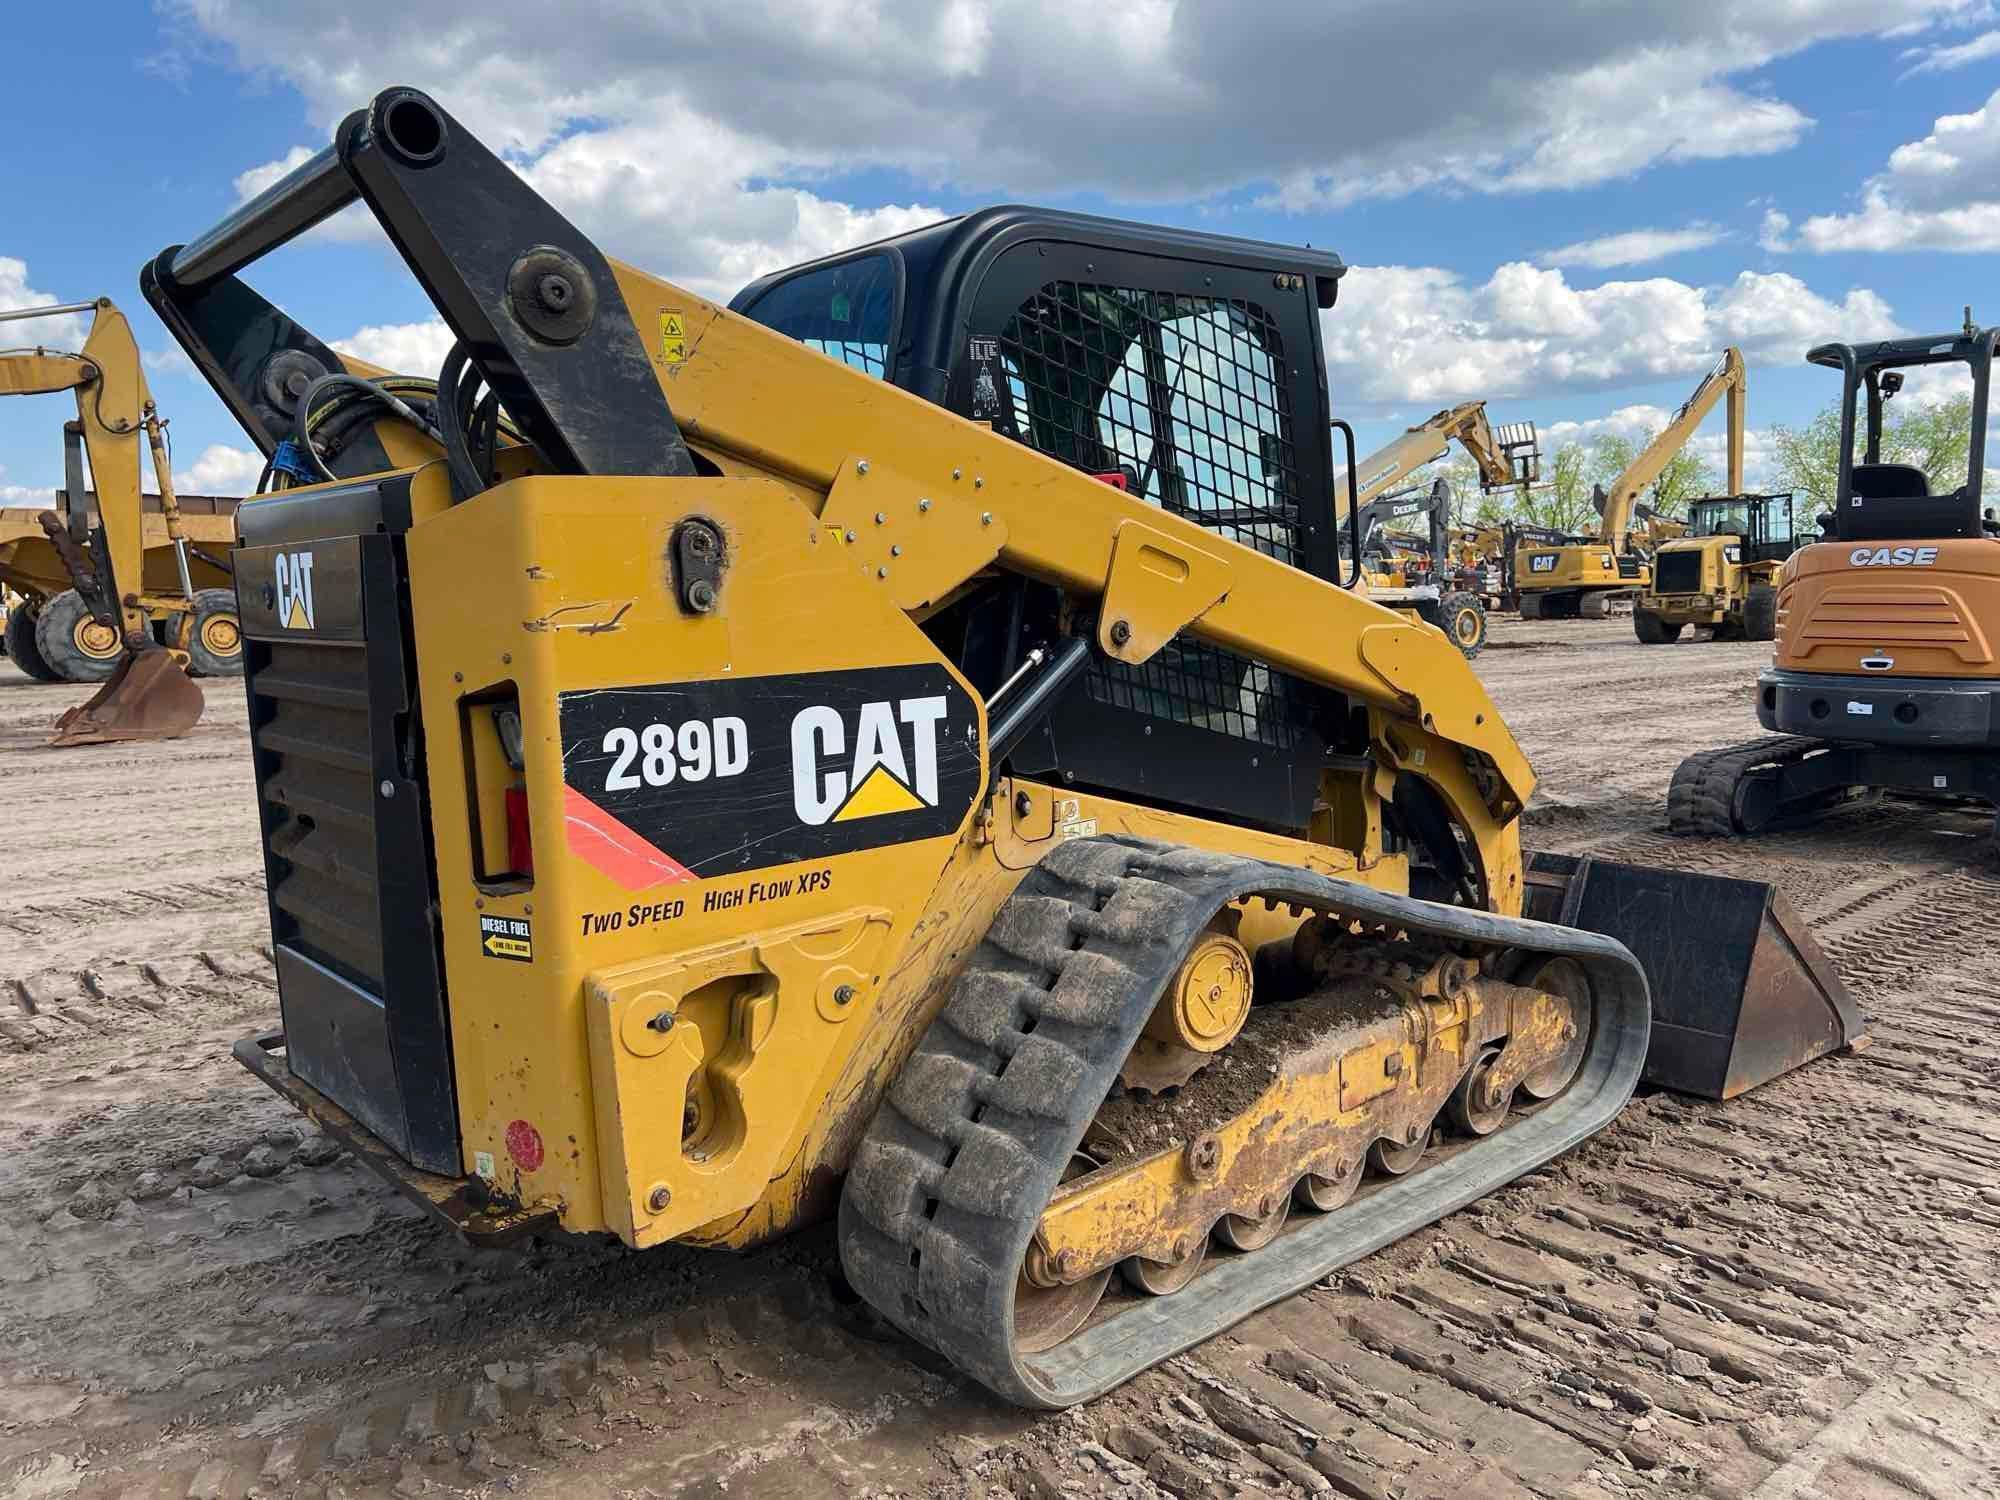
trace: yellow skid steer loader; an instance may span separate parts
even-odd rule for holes
[[[284,1030],[241,1042],[236,1055],[436,1214],[479,1240],[556,1229],[741,1249],[836,1215],[846,1276],[880,1313],[1009,1400],[1051,1408],[1089,1398],[1565,1151],[1612,1121],[1643,1075],[1722,1096],[1770,1074],[1746,1036],[1782,1039],[1786,1067],[1852,1040],[1859,1027],[1838,983],[1768,886],[1596,863],[1522,862],[1518,820],[1533,772],[1457,648],[1343,586],[1320,321],[1345,269],[1334,255],[1013,207],[971,214],[769,280],[732,311],[609,259],[428,96],[395,88],[340,124],[333,146],[195,242],[165,250],[141,276],[150,301],[267,455],[292,429],[286,381],[343,373],[340,357],[238,279],[245,266],[356,199],[367,205],[457,338],[429,401],[436,443],[383,402],[329,460],[334,477],[245,504],[237,574]],[[431,445],[420,463],[388,462],[391,440]]]

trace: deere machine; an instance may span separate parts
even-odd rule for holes
[[[438,1216],[481,1242],[542,1230],[745,1249],[833,1216],[846,1278],[880,1314],[1010,1401],[1055,1408],[1088,1398],[1547,1161],[1610,1123],[1642,1077],[1723,1097],[1855,1038],[1853,1008],[1770,887],[1601,862],[1522,859],[1518,821],[1534,774],[1464,658],[1442,635],[1363,598],[1337,544],[1321,323],[1346,267],[1332,254],[1014,207],[974,213],[759,282],[730,311],[605,256],[426,95],[395,88],[340,124],[332,147],[141,276],[147,297],[267,456],[291,439],[286,380],[344,373],[340,356],[239,279],[248,264],[357,199],[367,205],[457,338],[432,391],[438,437],[378,402],[329,461],[333,477],[246,502],[236,569],[283,1030],[239,1043],[237,1057]]]
[[[1730,443],[1730,490],[1741,490],[1741,449],[1744,418],[1745,368],[1739,351],[1731,346],[1658,435],[1595,500],[1600,519],[1596,534],[1551,540],[1529,539],[1516,551],[1514,571],[1522,618],[1605,618],[1614,600],[1641,596],[1652,582],[1648,562],[1629,534],[1641,496],[1683,448],[1718,401],[1727,396]]]
[[[1450,535],[1452,495],[1448,482],[1438,478],[1430,486],[1396,488],[1423,466],[1443,457],[1455,440],[1475,463],[1483,493],[1528,486],[1539,480],[1539,442],[1533,422],[1491,427],[1481,400],[1440,411],[1361,460],[1354,472],[1359,546],[1344,549],[1362,558],[1362,585],[1368,596],[1439,628],[1471,659],[1483,648],[1488,630],[1479,579],[1455,564]],[[1426,533],[1412,542],[1395,535],[1396,524],[1423,517]],[[1347,475],[1335,476],[1336,515],[1344,525],[1349,508],[1340,488]]]
[[[1827,344],[1809,351],[1810,362],[1843,372],[1842,431],[1835,508],[1821,539],[1798,548],[1778,571],[1776,661],[1758,677],[1758,718],[1775,735],[1694,755],[1677,768],[1670,787],[1670,825],[1679,832],[1754,835],[1778,819],[1821,810],[1881,789],[1940,802],[2000,806],[2000,529],[1982,507],[1990,375],[1997,330],[1975,327],[1968,309],[1964,328],[1953,333],[1859,345]],[[1933,493],[1923,469],[1882,460],[1885,403],[1902,390],[1908,370],[1942,371],[1957,366],[1970,375],[1972,425],[1966,480],[1945,494]]]
[[[25,529],[18,520],[9,530],[0,576],[35,601],[7,613],[7,652],[30,676],[101,681],[97,693],[58,718],[52,745],[174,738],[192,729],[204,705],[201,691],[188,674],[188,667],[218,675],[234,671],[240,661],[241,639],[229,577],[227,561],[213,552],[199,555],[209,588],[196,587],[197,554],[175,497],[163,423],[148,390],[135,341],[125,316],[108,300],[0,312],[0,323],[90,312],[91,329],[79,354],[38,347],[0,351],[0,395],[74,392],[78,418],[64,426],[66,479],[62,511],[36,511],[34,519],[70,587],[33,569],[33,544],[24,560],[16,558]],[[148,571],[148,519],[141,475],[141,442],[150,448],[171,581]],[[85,454],[98,492],[94,526],[83,468]]]
[[[1476,584],[1455,562],[1451,542],[1450,520],[1453,498],[1448,480],[1437,478],[1431,484],[1376,497],[1360,506],[1361,574],[1358,590],[1377,602],[1442,630],[1469,660],[1479,654],[1487,638],[1486,610]],[[1421,517],[1426,530],[1420,537],[1393,528]]]
[[[1713,639],[1767,641],[1775,638],[1778,612],[1778,576],[1781,565],[1806,539],[1796,532],[1793,494],[1733,494],[1692,501],[1686,528],[1678,538],[1662,541],[1653,555],[1651,583],[1634,606],[1634,629],[1640,643],[1673,644],[1688,625],[1711,628]]]

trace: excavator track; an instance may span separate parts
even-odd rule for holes
[[[898,1075],[853,1160],[840,1207],[840,1250],[849,1282],[879,1313],[1005,1398],[1029,1407],[1061,1408],[1096,1396],[1350,1262],[1452,1212],[1577,1144],[1611,1122],[1635,1088],[1647,1051],[1651,1015],[1644,973],[1623,945],[1594,933],[1405,898],[1272,863],[1118,837],[1070,840],[1029,873],[1002,909],[919,1045]],[[1216,1257],[1173,1294],[1103,1304],[1094,1319],[1046,1349],[1015,1326],[1017,1283],[1042,1216],[1169,980],[1219,911],[1257,897],[1432,944],[1573,961],[1589,981],[1588,1043],[1571,1083],[1550,1102],[1427,1167],[1389,1178],[1333,1212],[1299,1218],[1265,1244],[1239,1220],[1222,1223],[1247,1252]]]
[[[1672,775],[1668,798],[1669,830],[1675,833],[1725,837],[1758,832],[1781,810],[1774,802],[1770,807],[1747,808],[1741,795],[1746,780],[1757,769],[1798,762],[1829,747],[1827,741],[1791,735],[1769,735],[1738,744],[1699,752],[1683,760]]]

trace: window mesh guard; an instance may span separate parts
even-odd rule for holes
[[[1122,476],[1127,493],[1295,567],[1300,563],[1301,486],[1286,364],[1278,327],[1260,305],[1244,300],[1059,281],[1044,285],[1007,323],[997,342],[1010,396],[996,425],[1043,452],[1090,473]],[[1289,751],[1305,742],[1307,685],[1245,657],[1181,637],[1139,668],[1099,660],[1086,680],[1088,694],[1099,702]]]

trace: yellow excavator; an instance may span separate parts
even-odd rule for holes
[[[1595,534],[1552,541],[1529,540],[1518,548],[1513,564],[1523,618],[1605,618],[1614,599],[1638,597],[1652,581],[1648,559],[1632,544],[1631,527],[1642,494],[1686,444],[1717,402],[1727,397],[1730,440],[1730,492],[1740,493],[1746,370],[1739,350],[1730,346],[1664,428],[1596,499],[1601,520]]]
[[[1465,659],[1442,636],[1366,599],[1338,545],[1322,326],[1347,268],[1332,254],[1020,207],[982,210],[758,281],[726,308],[605,256],[429,96],[392,88],[338,125],[333,146],[141,275],[147,298],[267,456],[291,439],[289,376],[363,378],[240,278],[251,263],[354,201],[365,203],[455,336],[420,428],[373,396],[321,479],[245,503],[237,577],[282,1029],[240,1041],[236,1056],[439,1218],[480,1242],[559,1231],[742,1249],[835,1216],[845,1277],[887,1319],[1008,1400],[1048,1408],[1085,1400],[1569,1149],[1613,1120],[1641,1077],[1722,1097],[1856,1038],[1859,1019],[1797,922],[1767,886],[1598,861],[1523,861],[1519,819],[1534,773]],[[382,463],[390,436],[417,461]]]
[[[48,608],[9,612],[9,651],[57,671],[71,659],[118,662],[89,700],[62,713],[50,743],[57,746],[173,738],[187,733],[200,718],[204,696],[185,668],[193,655],[226,670],[241,648],[233,597],[227,589],[196,589],[187,535],[176,501],[162,422],[145,380],[137,345],[125,316],[108,299],[0,312],[0,323],[90,313],[93,322],[78,354],[37,347],[0,351],[0,395],[73,393],[78,417],[65,425],[67,526],[52,510],[40,513],[38,523],[60,557],[73,587],[54,596]],[[146,589],[146,506],[141,476],[141,443],[150,448],[160,507],[175,565],[176,592],[164,599]],[[98,524],[92,528],[83,465],[86,452],[98,499]],[[154,614],[170,622],[168,646],[154,639]],[[24,619],[34,626],[33,652],[21,632]]]

